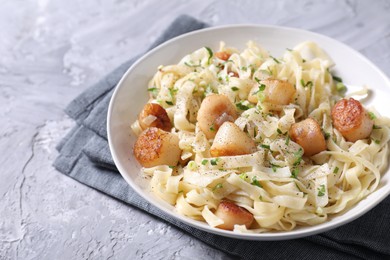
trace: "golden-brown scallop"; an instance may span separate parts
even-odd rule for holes
[[[222,201],[219,205],[215,212],[215,215],[224,221],[224,223],[216,227],[227,230],[232,230],[234,229],[234,225],[244,225],[248,228],[250,227],[254,219],[253,215],[248,211],[242,207],[238,206],[232,202],[228,201]]]
[[[342,99],[338,101],[332,109],[332,118],[334,127],[342,134],[345,139],[349,141],[354,142],[360,139],[364,139],[370,136],[374,123],[370,118],[367,112],[364,108],[360,102],[352,98],[348,99]]]
[[[217,58],[222,60],[227,61],[231,55],[231,54],[228,53],[224,51],[221,51],[217,52],[214,54]]]
[[[327,149],[325,138],[323,134],[320,126],[317,121],[311,118],[308,118],[292,125],[289,131],[289,134],[292,140],[300,145],[304,150],[304,154],[307,156],[311,156]]]
[[[232,122],[236,120],[238,116],[235,107],[231,102],[225,95],[217,94],[213,94],[208,96],[202,101],[197,117],[198,125],[202,131],[208,139],[214,138],[219,128],[223,123],[227,121]]]
[[[275,79],[266,79],[260,81],[260,86],[262,85],[266,86],[264,90],[262,90],[264,98],[264,102],[268,102],[275,105],[287,105],[291,102],[294,95],[296,91],[293,85],[286,81]],[[258,103],[258,98],[259,84],[255,84],[250,93],[248,97],[248,100],[253,103]]]
[[[212,157],[225,156],[230,156],[248,154],[252,153],[256,151],[256,145],[254,141],[247,135],[235,124],[231,122],[225,122],[219,129],[216,135],[213,143],[210,149],[210,153]]]
[[[179,145],[179,138],[175,134],[167,132],[155,127],[150,127],[141,133],[136,141],[134,148],[134,153],[135,157],[140,164],[144,167],[151,167],[159,165],[163,165],[176,166],[180,158],[181,152]]]
[[[165,109],[161,106],[159,104],[153,103],[147,103],[141,112],[138,117],[139,124],[143,130],[147,129],[149,127],[156,127],[166,131],[170,131],[172,127],[171,121],[170,120]]]

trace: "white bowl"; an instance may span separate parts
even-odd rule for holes
[[[282,240],[308,236],[329,230],[354,220],[368,211],[390,194],[390,171],[385,172],[377,190],[345,213],[333,217],[324,223],[315,226],[299,227],[291,231],[254,234],[242,234],[210,227],[207,223],[196,221],[175,212],[174,207],[156,197],[148,191],[147,183],[140,178],[140,166],[132,154],[134,144],[136,137],[132,132],[130,126],[136,119],[143,106],[148,101],[147,85],[159,65],[176,64],[184,56],[199,48],[206,46],[217,49],[221,40],[226,42],[228,46],[233,46],[243,50],[247,41],[252,40],[256,41],[276,57],[280,56],[287,48],[291,48],[301,42],[310,40],[318,43],[332,58],[336,64],[335,71],[347,85],[360,86],[367,84],[374,90],[373,95],[364,103],[367,107],[374,103],[377,110],[384,115],[390,117],[390,112],[387,108],[386,103],[390,98],[390,81],[380,70],[362,55],[344,44],[328,37],[307,31],[296,29],[272,26],[248,25],[235,25],[205,29],[189,33],[173,39],[163,44],[146,54],[130,67],[118,84],[110,102],[107,125],[109,144],[113,158],[118,169],[123,177],[134,190],[143,198],[169,215],[193,227],[212,233],[224,236],[252,240]]]

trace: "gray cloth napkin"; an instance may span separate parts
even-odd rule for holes
[[[204,242],[231,255],[246,259],[368,259],[390,259],[390,201],[389,197],[362,217],[348,224],[325,233],[300,239],[272,242],[248,241],[218,236],[193,228],[174,219],[150,204],[133,191],[117,171],[110,153],[107,140],[106,123],[106,118],[110,97],[116,84],[127,69],[138,58],[136,57],[121,65],[98,83],[88,89],[68,105],[65,112],[77,122],[77,126],[69,132],[57,146],[59,155],[54,163],[56,169],[82,183],[131,205],[139,208],[168,222]],[[207,27],[207,25],[188,16],[183,15],[177,18],[151,47],[155,47],[169,39],[184,33]]]

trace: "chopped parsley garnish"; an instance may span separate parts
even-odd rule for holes
[[[316,194],[320,197],[324,196],[325,194],[325,186],[323,183],[318,189],[318,194]]]
[[[209,47],[205,47],[209,55],[208,60],[208,64],[210,64],[210,61],[213,56],[213,52],[212,51]]]
[[[272,55],[271,57],[276,63],[280,64],[280,61],[274,57]]]
[[[338,82],[336,85],[336,87],[337,91],[341,92],[345,92],[347,89],[345,85],[341,82]]]
[[[333,172],[335,174],[337,174],[339,170],[339,167],[336,166]]]
[[[375,125],[373,125],[373,129],[382,129],[382,127]]]
[[[260,146],[265,149],[269,149],[270,151],[270,145],[261,144]]]
[[[231,87],[231,90],[234,91],[238,91],[239,89],[240,88],[233,86],[235,87]]]
[[[249,105],[245,105],[241,102],[237,102],[239,103],[236,103],[236,107],[239,109],[244,111],[250,109],[248,108],[252,108],[251,107],[250,103]]]
[[[274,173],[275,171],[276,173],[277,168],[281,168],[281,166],[274,164],[270,163],[272,169]]]
[[[376,119],[376,115],[372,112],[368,112],[368,114],[371,120],[372,120]]]
[[[299,169],[298,168],[294,168],[291,173],[291,177],[296,179],[299,173]]]
[[[208,129],[211,131],[215,131],[214,125],[213,125]]]
[[[173,102],[171,101],[165,101],[165,103],[169,105],[173,105]]]
[[[338,77],[339,76],[332,75],[333,80],[340,82],[343,82],[342,78]]]
[[[246,71],[247,71],[247,67],[246,66],[242,66],[241,69],[241,70]]]
[[[313,85],[313,82],[311,81],[309,81],[305,83],[303,79],[302,78],[300,82],[303,88],[304,87],[307,88],[305,87],[310,87],[310,89]]]
[[[248,177],[249,176],[245,173],[241,173],[239,176],[241,179],[246,180]]]
[[[279,134],[283,134],[283,133],[278,127],[277,132]]]
[[[329,139],[330,135],[331,137],[330,133],[326,132],[324,134],[326,140]]]
[[[211,165],[215,165],[214,166],[218,164],[218,162],[220,159],[219,158],[215,158],[210,160]]]
[[[175,166],[167,166],[171,169],[175,168]]]
[[[215,190],[223,188],[223,184],[222,183],[218,183],[212,190],[212,191],[216,191]]]
[[[152,93],[153,96],[156,97],[158,93],[158,89],[155,87],[151,88],[148,88],[147,91]]]
[[[302,160],[302,157],[304,152],[302,148],[301,148],[296,152],[294,153],[295,159],[294,163],[292,164],[295,166],[299,165]]]
[[[206,165],[208,162],[208,160],[207,159],[203,159],[201,163],[202,165]]]
[[[285,144],[288,146],[290,141],[290,137],[288,134],[286,138]]]
[[[380,144],[380,140],[376,139],[377,140],[373,140],[376,144]]]
[[[257,180],[256,176],[253,176],[251,184],[256,186],[262,188],[262,186],[258,180]]]

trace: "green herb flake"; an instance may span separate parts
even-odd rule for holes
[[[249,176],[245,173],[241,173],[239,176],[241,179],[246,180],[248,177]]]
[[[147,90],[149,93],[150,91],[153,96],[154,97],[156,97],[158,93],[158,89],[155,87],[151,88],[148,88]]]
[[[216,191],[215,190],[223,188],[223,184],[222,183],[218,183],[212,190],[212,191]]]
[[[173,169],[177,166],[167,166],[171,169]]]
[[[330,133],[326,132],[324,133],[325,139],[326,140],[328,140],[330,137],[331,136]]]
[[[299,173],[299,169],[298,168],[294,168],[291,173],[291,177],[296,179]]]
[[[290,141],[290,137],[288,134],[286,138],[285,144],[288,146]]]
[[[296,152],[294,153],[295,159],[294,163],[292,164],[295,166],[299,165],[302,160],[302,157],[304,152],[302,148],[301,148]]]
[[[215,158],[210,160],[211,165],[215,165],[214,166],[218,164],[218,161],[221,159],[219,158]]]
[[[383,128],[374,124],[373,127],[374,131],[376,129],[381,129]]]
[[[368,112],[368,114],[371,120],[373,120],[377,118],[375,114],[372,112]]]
[[[283,134],[281,130],[278,128],[277,131],[278,134]]]
[[[165,103],[169,105],[173,105],[173,102],[171,101],[165,101]]]
[[[209,47],[205,47],[209,55],[208,60],[208,64],[210,64],[210,61],[213,56],[213,52]]]
[[[214,125],[213,125],[208,129],[211,131],[215,131]]]
[[[336,166],[333,172],[335,174],[337,174],[339,170],[339,167]]]
[[[280,61],[274,57],[272,55],[271,57],[276,63],[280,64]]]
[[[276,173],[277,168],[280,168],[281,166],[274,164],[271,163],[271,167],[274,173],[275,171]]]
[[[305,83],[306,82],[302,79],[300,80],[301,86],[307,88],[305,87],[310,87],[310,89],[313,85],[313,82],[311,81],[309,81]]]
[[[376,139],[377,140],[373,140],[375,144],[380,144],[380,140]]]
[[[236,107],[239,109],[244,111],[249,109],[250,107],[250,106],[245,105],[240,102],[238,103],[236,103]]]
[[[261,144],[260,146],[265,149],[266,149],[270,150],[270,146],[269,145]]]
[[[318,194],[316,194],[320,197],[324,196],[325,194],[325,186],[323,183],[318,189]]]
[[[231,90],[234,91],[238,91],[239,89],[240,88],[233,86],[235,87],[231,87]]]
[[[256,176],[253,176],[251,184],[256,186],[262,188],[262,186],[258,180],[257,180]]]
[[[247,67],[246,66],[242,66],[241,69],[241,70],[246,72],[247,71]]]
[[[333,80],[337,81],[338,82],[343,82],[342,78],[338,77],[339,76],[332,75]]]
[[[206,165],[208,162],[208,160],[207,159],[203,159],[201,163],[202,165]]]
[[[345,85],[341,82],[338,82],[336,85],[336,90],[339,92],[345,92],[347,89]]]

